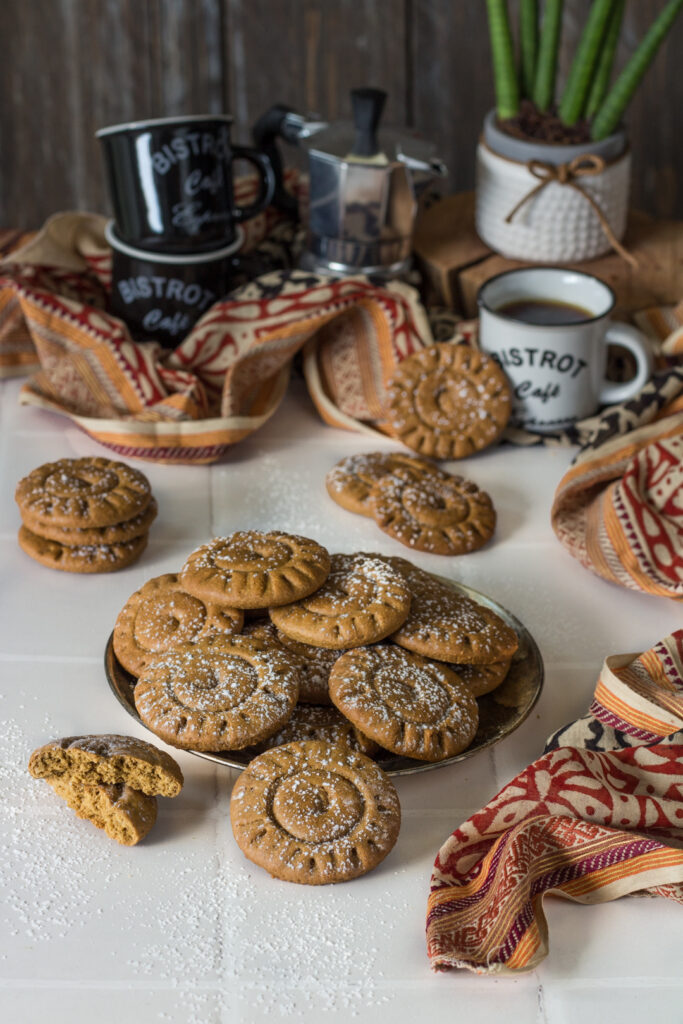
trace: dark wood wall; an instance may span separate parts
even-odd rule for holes
[[[95,128],[120,121],[193,112],[232,112],[236,119],[235,139],[248,142],[250,123],[273,102],[279,101],[332,118],[349,115],[348,88],[362,84],[381,86],[390,93],[385,120],[414,127],[436,142],[450,169],[450,188],[460,190],[472,187],[474,152],[482,116],[492,103],[485,0],[0,0],[0,224],[33,228],[55,210],[74,208],[108,211]],[[628,121],[634,154],[634,204],[655,214],[683,216],[683,133],[680,127],[683,102],[683,15],[677,23],[631,106]],[[618,58],[624,62],[665,0],[630,0]],[[566,0],[562,75],[565,71],[591,0]]]

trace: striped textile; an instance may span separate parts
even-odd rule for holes
[[[104,219],[95,215],[67,213],[51,218],[40,233],[0,265],[0,374],[37,370],[22,390],[21,401],[66,415],[83,430],[121,456],[173,463],[211,463],[273,415],[287,387],[292,359],[305,346],[304,371],[311,396],[324,420],[334,426],[371,432],[389,430],[382,414],[385,384],[398,362],[432,341],[428,320],[413,288],[396,281],[381,289],[363,277],[333,279],[298,270],[276,270],[260,276],[210,308],[173,352],[164,351],[156,342],[133,343],[124,324],[107,312],[111,256],[104,240]],[[273,246],[283,225],[265,215],[251,223],[247,248]]]
[[[643,654],[608,657],[603,666],[589,714],[551,736],[545,754],[519,774],[485,807],[457,829],[442,846],[435,861],[427,912],[427,949],[434,970],[461,967],[483,975],[533,970],[548,953],[548,928],[543,909],[543,896],[553,893],[581,903],[601,903],[636,892],[660,895],[683,903],[683,630],[679,630]]]
[[[662,402],[651,401],[645,414],[641,406],[636,426],[629,422],[628,409],[607,411],[603,418],[603,429],[597,431],[595,439],[581,451],[557,487],[551,511],[551,522],[558,539],[581,564],[606,580],[636,590],[680,600],[683,596],[683,408],[678,408],[679,395],[683,395],[683,366],[668,372],[658,392]],[[676,394],[671,403],[661,396],[667,389]],[[648,387],[653,397],[658,383],[654,379]]]

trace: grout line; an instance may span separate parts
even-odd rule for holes
[[[15,663],[48,663],[67,664],[71,663],[78,664],[91,664],[99,666],[102,662],[102,657],[90,656],[82,656],[78,657],[74,656],[59,655],[19,654],[4,653],[0,651],[0,662]]]

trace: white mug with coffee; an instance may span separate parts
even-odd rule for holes
[[[620,403],[634,395],[645,385],[652,371],[652,357],[647,339],[641,332],[628,325],[607,320],[616,302],[611,288],[592,275],[558,267],[529,267],[504,272],[488,280],[479,290],[478,299],[480,314],[480,347],[495,358],[507,374],[513,390],[513,407],[511,425],[538,432],[551,432],[564,429],[577,421],[595,413],[601,405]],[[634,355],[637,365],[635,377],[625,383],[611,383],[605,377],[608,344],[626,347]]]

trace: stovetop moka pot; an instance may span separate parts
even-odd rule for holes
[[[254,126],[253,135],[256,146],[270,158],[277,180],[274,203],[295,216],[298,212],[296,199],[284,189],[282,160],[277,143],[278,138],[307,149],[310,182],[306,249],[301,262],[306,268],[324,273],[341,274],[370,274],[388,277],[403,276],[409,268],[418,194],[431,179],[447,174],[444,163],[434,155],[434,145],[409,134],[378,128],[387,94],[379,89],[364,88],[351,91],[353,122],[329,123],[301,115],[282,105],[273,106]]]

